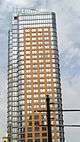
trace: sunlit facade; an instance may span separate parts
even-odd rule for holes
[[[62,102],[60,78],[59,59],[57,43],[56,25],[55,14],[56,13],[50,12],[43,12],[35,11],[21,10],[16,13],[16,14],[12,16],[11,24],[11,28],[9,32],[8,49],[8,133],[9,141],[12,142],[47,142],[47,127],[46,112],[43,110],[46,110],[46,95],[49,95],[51,104],[50,105],[51,110],[57,110],[57,109],[61,110],[62,108]],[[64,142],[64,135],[63,120],[63,116],[61,111],[51,111],[51,121],[52,127],[51,125],[52,135],[52,142]],[[56,125],[62,125],[57,127],[56,126]],[[42,112],[38,111],[42,110]]]

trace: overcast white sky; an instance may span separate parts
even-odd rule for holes
[[[56,14],[57,22],[58,42],[60,58],[61,74],[62,86],[63,104],[64,108],[80,108],[80,0],[47,0],[47,4],[47,8],[55,12]],[[46,0],[0,0],[0,140],[6,133],[6,114],[7,108],[6,110],[7,104],[7,53],[8,49],[7,44],[7,38],[9,18],[9,12],[13,10],[11,9],[14,7],[34,7],[38,8],[41,7],[45,7],[45,2]],[[80,142],[80,128],[76,129],[77,128],[65,128],[65,136],[66,142]],[[65,113],[64,116],[64,123],[67,124],[80,124],[80,114],[79,112],[77,113]]]

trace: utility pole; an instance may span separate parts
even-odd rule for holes
[[[47,120],[48,132],[48,142],[52,142],[52,138],[51,125],[50,112],[50,100],[49,95],[46,96],[46,100],[47,112]]]

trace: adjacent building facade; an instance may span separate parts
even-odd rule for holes
[[[11,25],[11,27],[9,31],[8,42],[8,97],[8,133],[9,141],[12,142],[47,142],[47,127],[46,110],[46,99],[46,95],[49,95],[51,104],[50,105],[51,110],[59,110],[57,111],[51,111],[51,121],[52,127],[51,125],[52,135],[52,142],[64,142],[64,137],[63,116],[61,111],[62,107],[62,102],[61,89],[60,78],[59,59],[57,43],[57,37],[55,13],[51,12],[30,11],[28,10],[22,9],[12,16]]]

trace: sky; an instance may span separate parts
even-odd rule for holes
[[[58,40],[58,44],[60,59],[61,76],[62,90],[63,104],[63,108],[67,108],[68,109],[73,108],[78,109],[76,108],[80,108],[80,38],[80,0],[31,0],[0,0],[0,142],[1,142],[1,138],[6,134],[6,129],[7,107],[7,70],[8,50],[8,37],[9,21],[9,17],[10,13],[13,9],[14,8],[19,7],[23,7],[28,8],[26,7],[42,8],[40,7],[45,8],[45,6],[46,6],[48,10],[53,10],[56,14],[57,30]],[[65,141],[68,142],[76,142],[74,141],[80,142],[80,128],[65,128]],[[74,112],[73,113],[67,112],[68,113],[64,113],[64,124],[80,124],[80,113]]]

